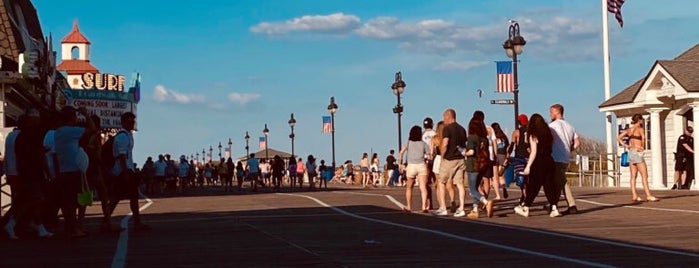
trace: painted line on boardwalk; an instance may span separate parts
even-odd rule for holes
[[[529,255],[551,259],[566,262],[596,267],[615,267],[610,265],[571,258],[550,254],[503,245],[491,242],[471,238],[440,231],[402,224],[389,221],[370,218],[358,215],[333,206],[329,205],[318,199],[310,196],[298,194],[288,194],[280,193],[280,195],[286,195],[306,198],[312,200],[322,206],[330,209],[344,215],[363,220],[412,230],[417,231],[434,234],[454,239],[482,245],[509,251],[513,251]]]
[[[120,225],[124,230],[120,234],[116,250],[111,266],[113,268],[121,268],[125,267],[128,245],[128,238],[129,234],[128,225],[129,221],[133,214],[130,212],[122,219]],[[139,212],[146,209],[154,203],[151,199],[139,192],[140,196],[146,199],[146,204],[139,208]]]
[[[597,239],[548,231],[515,226],[505,225],[480,221],[467,221],[470,223],[489,226],[536,233],[544,234],[561,237],[605,244],[643,250],[669,254],[678,255],[696,258],[699,258],[699,254],[687,252],[671,250],[646,246],[623,243],[607,240]],[[405,206],[390,195],[388,195],[365,193],[337,192],[338,193],[357,195],[380,196],[385,196],[400,209],[401,209]],[[657,208],[650,208],[630,206],[626,206],[624,207],[633,208],[652,209],[657,210]],[[439,217],[445,219],[462,221],[454,218],[443,217]],[[576,199],[580,201],[586,201],[594,204],[598,202],[584,200],[582,199]],[[417,214],[413,214],[416,215],[430,217],[436,217],[431,215]],[[602,205],[612,206],[613,204],[598,203]],[[681,212],[686,212],[695,213],[695,212],[681,210]],[[669,209],[661,209],[664,210],[674,211]]]
[[[624,205],[619,207],[635,209],[650,210],[658,211],[673,212],[689,213],[694,214],[699,214],[699,211],[693,210],[675,209],[663,208],[645,207],[639,206]],[[582,199],[576,199],[576,201],[578,201],[592,204],[602,206],[617,206],[617,204],[602,203],[600,202],[593,201]]]
[[[244,219],[254,220],[259,219],[275,219],[298,218],[311,218],[315,217],[336,216],[338,215],[335,213],[319,213],[315,214],[308,214],[286,215],[259,215],[237,216],[227,216],[205,217],[190,217],[178,219],[148,220],[149,223],[165,223],[180,222],[203,221],[209,221],[222,220],[219,222],[232,222]],[[375,212],[357,213],[360,215],[385,215],[398,214],[402,214],[405,212],[395,211],[389,211],[387,212]]]
[[[245,225],[250,228],[270,237],[274,239],[276,239],[285,243],[293,247],[303,251],[314,256],[319,257],[320,257],[320,255],[312,251],[292,242],[279,236],[275,235],[263,230],[256,227],[255,226],[245,222],[241,222]]]

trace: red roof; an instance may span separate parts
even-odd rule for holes
[[[60,42],[65,43],[71,43],[86,44],[90,44],[90,42],[79,30],[78,24],[77,20],[74,22],[72,31]]]
[[[100,71],[95,67],[87,60],[64,60],[55,68],[60,71],[65,71],[69,74],[82,74],[88,72],[94,72],[96,73]]]

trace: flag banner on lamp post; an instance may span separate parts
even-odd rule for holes
[[[329,133],[333,131],[332,127],[331,116],[323,116],[322,119],[323,124],[322,125],[322,132],[325,133]]]
[[[266,149],[267,145],[266,141],[266,137],[259,137],[259,149]]]
[[[514,91],[514,81],[512,63],[511,61],[497,61],[496,64],[497,73],[496,92],[501,93],[509,93]]]

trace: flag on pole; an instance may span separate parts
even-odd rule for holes
[[[266,137],[259,137],[259,148],[262,149],[266,149],[267,146],[266,141]]]
[[[621,28],[623,28],[623,20],[621,12],[621,8],[625,1],[626,0],[607,0],[607,8],[608,12],[613,13]]]
[[[323,122],[322,131],[324,133],[329,133],[333,131],[332,127],[331,116],[323,116],[322,118]]]
[[[496,63],[497,71],[497,75],[496,92],[503,93],[508,93],[514,91],[514,79],[512,69],[512,61],[497,61]]]

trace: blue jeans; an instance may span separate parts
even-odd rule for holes
[[[473,207],[476,208],[480,202],[480,200],[482,197],[478,189],[479,187],[478,172],[466,172],[468,181],[468,185],[470,193],[474,201],[473,203]]]
[[[398,184],[398,180],[400,173],[399,175],[399,170],[398,168],[394,168],[392,174],[391,179],[390,177],[390,182],[394,185]]]

